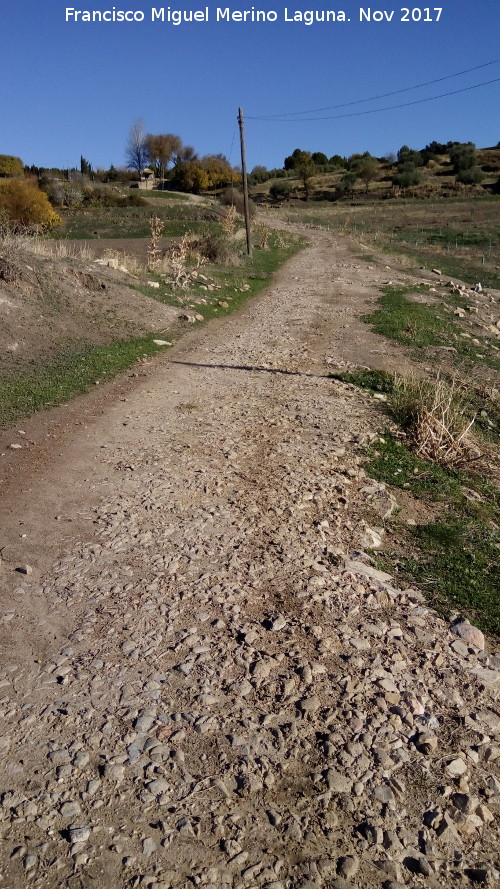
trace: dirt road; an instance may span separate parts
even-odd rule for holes
[[[223,889],[296,889],[498,885],[500,776],[499,659],[483,651],[482,635],[466,628],[462,639],[426,607],[422,596],[373,568],[364,552],[395,505],[387,491],[364,476],[361,447],[373,439],[382,422],[372,398],[329,378],[332,363],[400,367],[402,355],[358,321],[384,280],[412,281],[411,273],[383,259],[369,266],[326,232],[316,234],[312,245],[290,262],[267,291],[237,315],[195,332],[129,381],[53,414],[3,435],[2,563],[0,708],[1,716],[1,888],[187,889],[195,885]]]

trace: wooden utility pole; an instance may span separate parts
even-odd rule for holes
[[[252,251],[250,225],[249,205],[247,176],[246,167],[246,157],[244,131],[243,109],[240,106],[239,111],[238,120],[240,132],[241,155],[243,187],[245,224],[246,228],[247,250],[248,255],[252,257]]]

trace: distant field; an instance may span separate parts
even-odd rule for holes
[[[280,216],[290,222],[301,222],[335,231],[354,234],[368,246],[406,254],[422,265],[437,265],[445,274],[500,289],[500,197],[481,197],[476,198],[427,200],[406,199],[358,204],[319,202],[289,205],[279,210]]]
[[[216,214],[205,206],[189,202],[178,204],[171,201],[156,200],[156,193],[154,202],[145,206],[133,207],[95,207],[61,210],[62,225],[54,234],[55,238],[77,239],[120,238],[135,238],[148,237],[150,233],[149,220],[153,212],[164,221],[164,237],[179,237],[188,232],[200,232],[210,223],[218,218]]]

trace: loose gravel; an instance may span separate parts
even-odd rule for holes
[[[380,889],[494,886],[499,885],[500,737],[500,661],[481,634],[463,620],[450,625],[429,609],[420,590],[400,588],[396,579],[376,568],[367,547],[384,538],[384,520],[398,505],[385,487],[365,477],[362,448],[376,439],[380,420],[368,396],[328,377],[341,294],[366,272],[326,232],[290,264],[271,288],[237,317],[199,333],[191,343],[154,364],[154,374],[94,425],[95,460],[110,473],[92,507],[93,533],[70,541],[49,570],[20,574],[1,568],[13,604],[0,616],[6,630],[20,624],[32,598],[43,598],[58,625],[71,631],[41,659],[11,651],[0,673],[1,761],[0,829],[2,841],[0,886],[5,888],[186,889]]]

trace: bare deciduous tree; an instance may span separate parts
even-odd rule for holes
[[[149,159],[148,147],[146,145],[143,120],[139,119],[132,124],[126,146],[126,157],[127,167],[136,171],[140,174],[147,164]]]

